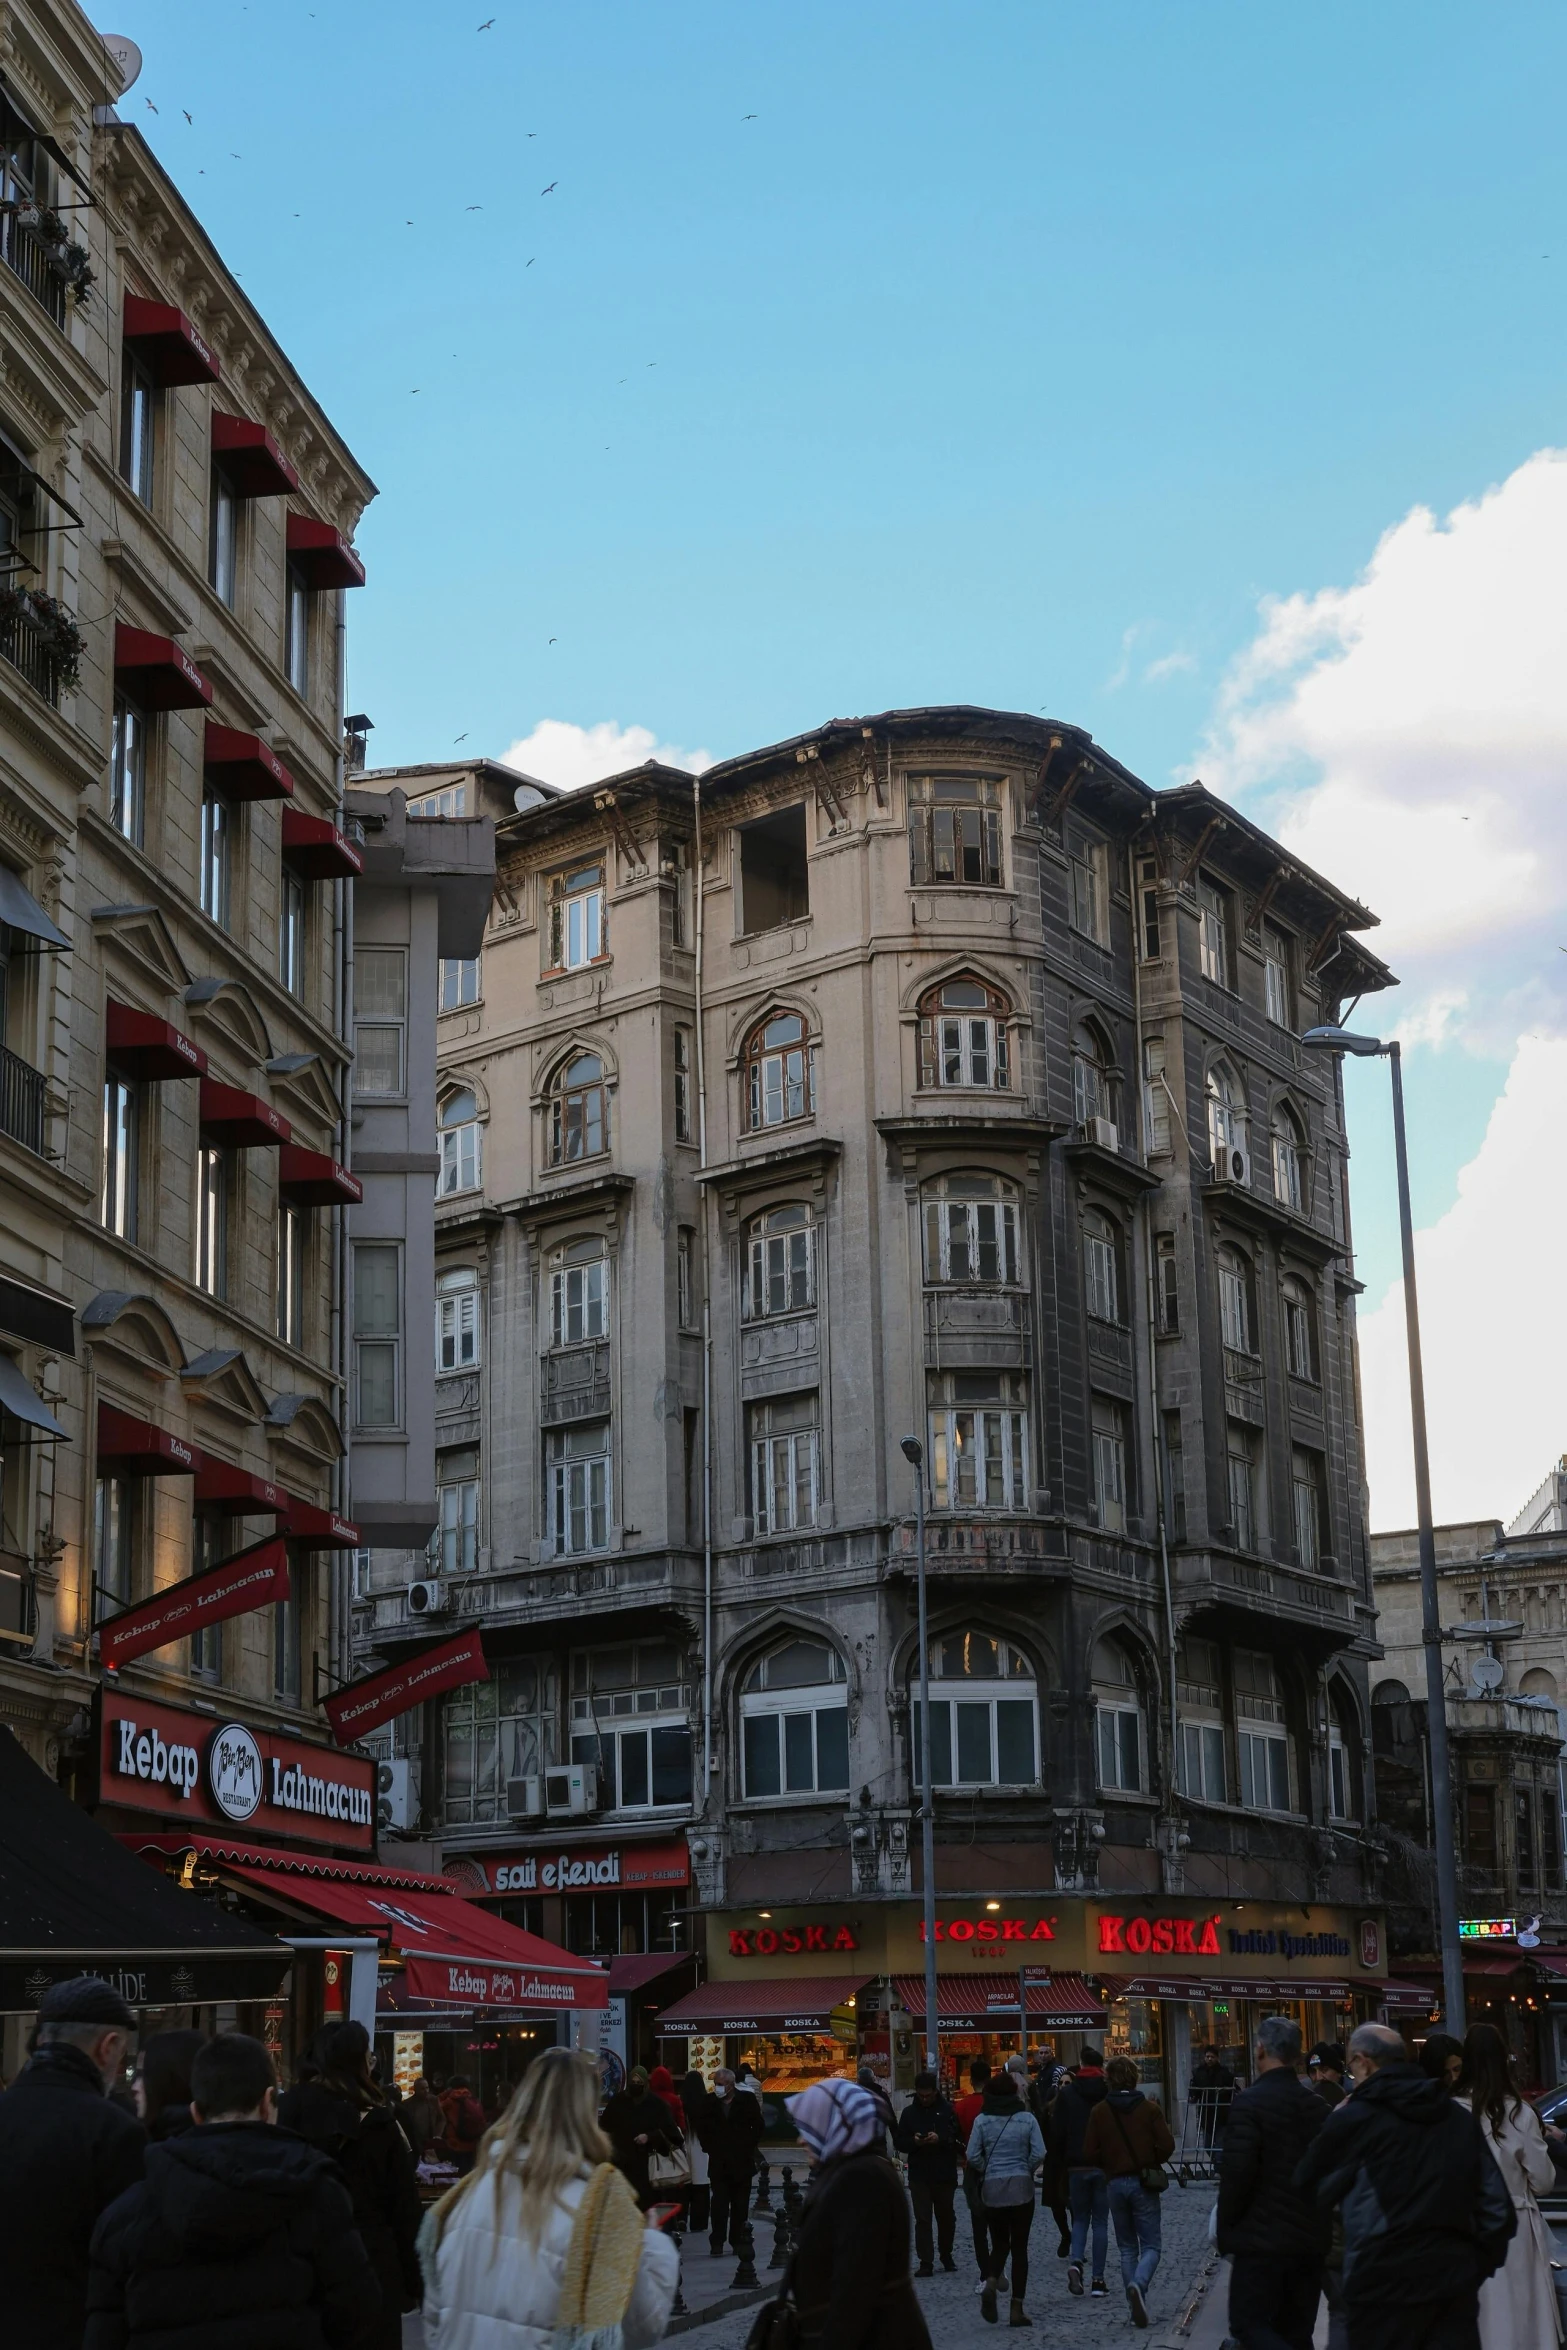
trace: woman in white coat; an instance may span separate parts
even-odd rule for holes
[[[1506,2045],[1494,2026],[1482,2022],[1469,2028],[1463,2043],[1463,2062],[1455,2094],[1474,2111],[1516,2208],[1518,2224],[1503,2266],[1482,2285],[1478,2302],[1481,2350],[1559,2350],[1562,2335],[1551,2267],[1553,2241],[1535,2197],[1555,2184],[1554,2167],[1537,2114],[1519,2095]]]
[[[426,2289],[423,2314],[427,2350],[558,2350],[561,2343],[592,2350],[648,2350],[665,2332],[677,2282],[678,2254],[671,2240],[647,2226],[597,2119],[600,2077],[596,2062],[580,2053],[552,2049],[531,2065],[504,2116],[484,2135],[471,2173],[429,2213],[418,2242]]]

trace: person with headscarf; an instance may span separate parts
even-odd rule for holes
[[[648,2085],[653,2095],[664,2103],[682,2139],[687,2135],[686,2113],[672,2075],[667,2067],[661,2065],[652,2069],[648,2076]]]
[[[665,2154],[681,2142],[683,2133],[677,2104],[673,2114],[662,2098],[653,2092],[647,2071],[639,2066],[632,2068],[624,2087],[611,2096],[601,2113],[601,2126],[613,2145],[615,2162],[634,2190],[641,2208],[645,2211],[653,2200],[648,2169],[655,2154]]]
[[[793,2262],[792,2291],[801,2318],[800,2350],[931,2350],[930,2337],[911,2279],[909,2206],[898,2171],[885,2154],[885,2105],[857,2082],[831,2078],[787,2099],[787,2110],[813,2162]]]

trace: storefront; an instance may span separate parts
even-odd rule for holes
[[[856,2068],[861,2034],[858,2004],[872,1982],[863,1972],[839,1975],[706,1984],[665,2010],[660,2019],[660,2056],[672,2069],[701,2071],[709,2080],[720,2065],[749,2064],[771,2095],[785,2095]]]
[[[602,1959],[688,1950],[689,1851],[684,1838],[579,1838],[558,1834],[496,1848],[446,1854],[442,1869],[465,1893],[514,1923],[557,1942],[577,1955]]]

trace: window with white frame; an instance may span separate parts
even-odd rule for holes
[[[578,1053],[560,1066],[551,1080],[547,1095],[550,1164],[568,1164],[604,1153],[609,1146],[608,1086],[603,1062],[596,1053]]]
[[[795,1013],[776,1010],[749,1032],[742,1055],[748,1124],[753,1132],[815,1114],[814,1059],[803,1020]]]
[[[817,1504],[819,1424],[819,1399],[815,1390],[771,1399],[749,1406],[751,1496],[755,1530],[759,1536],[784,1534],[808,1528],[815,1523]]]
[[[1318,1377],[1315,1303],[1310,1289],[1299,1276],[1288,1275],[1281,1281],[1286,1359],[1290,1376],[1315,1383]]]
[[[479,1454],[476,1447],[461,1447],[436,1453],[438,1523],[430,1541],[429,1555],[432,1572],[439,1576],[472,1572],[478,1564],[479,1488]]]
[[[104,1229],[131,1242],[137,1238],[141,1093],[137,1083],[110,1070],[105,1079],[103,1103],[103,1181],[100,1210]]]
[[[999,1372],[932,1372],[927,1375],[931,1506],[938,1510],[1021,1511],[1027,1507],[1028,1463],[1026,1380],[1019,1374]]]
[[[674,1108],[674,1128],[676,1141],[690,1141],[692,1137],[691,1092],[691,1048],[690,1031],[678,1026],[673,1030],[672,1043]]]
[[[1222,1343],[1227,1350],[1249,1355],[1254,1353],[1251,1275],[1249,1262],[1240,1251],[1223,1245],[1216,1256]]]
[[[464,818],[467,813],[467,784],[457,783],[408,801],[406,812],[408,816],[420,819],[445,819]]]
[[[277,1238],[276,1333],[283,1343],[299,1349],[304,1341],[305,1260],[307,1236],[305,1212],[296,1204],[286,1200],[279,1206]]]
[[[1305,1142],[1300,1120],[1289,1104],[1280,1101],[1272,1115],[1270,1137],[1273,1186],[1276,1201],[1297,1213],[1302,1212],[1304,1201]]]
[[[1266,1013],[1270,1021],[1286,1029],[1293,1029],[1293,991],[1291,973],[1291,943],[1284,934],[1266,925],[1263,931],[1263,945]]]
[[[999,888],[1003,880],[1001,834],[1003,787],[997,779],[925,774],[910,779],[908,790],[912,882],[916,885],[949,884]]]
[[[220,600],[233,609],[236,594],[241,511],[241,501],[233,481],[221,464],[214,464],[211,473],[209,509],[209,580]]]
[[[591,1554],[608,1548],[610,1532],[611,1483],[610,1422],[601,1420],[548,1431],[545,1442],[550,1541],[556,1556]]]
[[[576,969],[590,964],[608,951],[605,917],[605,870],[602,861],[595,861],[552,876],[550,883],[550,914],[549,947],[551,969]]]
[[[481,1337],[479,1275],[475,1268],[463,1267],[440,1274],[436,1283],[436,1375],[447,1376],[477,1367],[481,1358]]]
[[[571,1761],[594,1764],[600,1775],[600,1801],[605,1809],[645,1811],[688,1805],[692,1794],[692,1748],[685,1661],[676,1643],[666,1641],[643,1641],[574,1653],[571,1662]]]
[[[1108,946],[1110,938],[1109,917],[1109,851],[1106,842],[1080,838],[1072,844],[1070,854],[1070,920],[1075,930],[1099,946]]]
[[[1143,1045],[1143,1067],[1147,1149],[1150,1156],[1168,1155],[1172,1149],[1171,1099],[1167,1081],[1166,1043],[1162,1034],[1145,1037]]]
[[[441,958],[438,967],[438,1009],[442,1014],[476,1003],[480,995],[480,960],[476,957],[463,959]]]
[[[1073,1032],[1072,1049],[1073,1113],[1078,1126],[1085,1127],[1098,1118],[1116,1124],[1119,1106],[1114,1050],[1107,1036],[1097,1022],[1083,1020]]]
[[[1118,1234],[1110,1218],[1096,1207],[1084,1210],[1082,1223],[1086,1304],[1091,1319],[1118,1325],[1122,1321],[1120,1294]]]
[[[285,866],[281,876],[279,938],[279,975],[284,986],[291,994],[298,996],[303,993],[306,931],[306,898],[304,882],[299,874]]]
[[[233,817],[227,801],[209,789],[202,800],[200,854],[200,902],[203,912],[221,927],[228,927],[229,915]]]
[[[153,476],[158,388],[150,371],[129,346],[122,345],[122,378],[120,467],[121,476],[143,505],[151,506],[153,496]]]
[[[1240,1801],[1246,1809],[1285,1812],[1292,1810],[1291,1754],[1282,1689],[1274,1659],[1266,1653],[1237,1649],[1234,1656]]]
[[[993,1175],[956,1173],[925,1184],[922,1196],[924,1228],[924,1276],[927,1284],[972,1287],[1013,1287],[1021,1285],[1016,1187]]]
[[[1247,1128],[1244,1093],[1229,1065],[1221,1060],[1210,1069],[1205,1084],[1205,1100],[1211,1165],[1217,1170],[1224,1172],[1230,1151],[1246,1148]]]
[[[550,1277],[550,1312],[551,1346],[572,1347],[605,1337],[607,1330],[608,1267],[603,1240],[588,1236],[564,1244],[552,1254]]]
[[[1178,1335],[1180,1327],[1179,1278],[1175,1232],[1165,1231],[1155,1235],[1154,1276],[1154,1306],[1156,1329],[1160,1336]]]
[[[1096,1712],[1098,1781],[1101,1791],[1144,1792],[1146,1787],[1146,1742],[1143,1705],[1135,1667],[1124,1642],[1112,1637],[1097,1641],[1093,1658],[1093,1694]]]
[[[1144,961],[1155,962],[1161,959],[1162,943],[1160,916],[1159,885],[1160,881],[1158,860],[1154,858],[1142,858],[1137,863],[1137,903],[1139,952]]]
[[[441,1197],[480,1187],[482,1168],[481,1129],[476,1098],[472,1089],[464,1088],[448,1094],[441,1103],[438,1116],[441,1167],[439,1186]]]
[[[695,1232],[693,1228],[682,1226],[677,1229],[676,1269],[677,1273],[677,1324],[682,1331],[697,1328],[695,1274]]]
[[[1231,960],[1229,930],[1230,912],[1228,893],[1204,878],[1200,878],[1197,887],[1199,919],[1199,958],[1202,975],[1217,985],[1227,989],[1231,986]]]
[[[937,1634],[929,1646],[931,1781],[933,1788],[993,1785],[1028,1786],[1039,1779],[1037,1685],[1032,1661],[1011,1641],[974,1628]],[[917,1657],[911,1671],[912,1782],[923,1785],[923,1738]]]
[[[1126,1531],[1128,1504],[1126,1407],[1117,1400],[1095,1394],[1091,1406],[1091,1432],[1095,1503],[1099,1527],[1109,1532]]]
[[[196,1285],[215,1299],[227,1294],[229,1197],[231,1172],[229,1153],[220,1146],[202,1145],[196,1154]]]
[[[1352,1700],[1339,1688],[1330,1684],[1329,1707],[1328,1795],[1330,1817],[1341,1822],[1359,1818],[1358,1781]]]
[[[745,1674],[740,1701],[743,1794],[749,1800],[847,1789],[849,1785],[848,1713],[845,1666],[838,1652],[827,1642],[792,1635],[771,1649]]]
[[[1258,1500],[1257,1444],[1252,1430],[1243,1423],[1228,1421],[1226,1425],[1226,1468],[1229,1510],[1233,1541],[1239,1549],[1250,1550],[1257,1548],[1260,1531]]]
[[[99,1475],[95,1487],[93,1622],[100,1622],[130,1602],[134,1594],[136,1537],[136,1481],[123,1475]]]
[[[746,1320],[756,1320],[808,1310],[814,1305],[814,1235],[811,1211],[804,1203],[792,1202],[758,1213],[747,1226],[743,1272],[742,1312]]]
[[[1224,1803],[1229,1801],[1221,1653],[1218,1643],[1187,1634],[1179,1642],[1177,1652],[1178,1746],[1177,1763],[1180,1786],[1185,1794],[1197,1801]]]
[[[285,673],[292,688],[303,698],[309,691],[310,620],[313,599],[305,572],[299,562],[289,561],[286,569],[285,639]]]
[[[355,1062],[352,1082],[355,1095],[362,1098],[400,1097],[404,1090],[407,955],[405,949],[376,947],[360,944],[356,946],[353,969]]]
[[[144,837],[148,735],[148,721],[140,706],[123,695],[114,697],[109,789],[109,821],[113,827],[139,847]]]
[[[920,999],[918,1082],[921,1089],[1007,1090],[1009,1086],[1008,1003],[999,991],[978,980],[961,975],[943,982]]]
[[[400,1424],[400,1364],[401,1308],[399,1247],[393,1242],[357,1242],[353,1249],[353,1294],[355,1374],[355,1423],[363,1429],[394,1428]]]
[[[1325,1548],[1326,1487],[1325,1464],[1321,1453],[1297,1445],[1292,1450],[1292,1512],[1294,1543],[1298,1565],[1310,1572],[1320,1568]]]

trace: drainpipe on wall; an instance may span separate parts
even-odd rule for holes
[[[702,1188],[702,1408],[703,1634],[702,1673],[703,1753],[703,1807],[705,1813],[712,1776],[712,1456],[711,1433],[712,1365],[710,1205],[705,1184]],[[708,1162],[703,985],[704,969],[704,919],[701,776],[693,776],[694,841],[695,1029],[699,1170],[705,1172]]]
[[[348,1268],[347,1207],[339,1204],[332,1216],[332,1258],[331,1356],[339,1416],[346,1448],[349,1423],[347,1280]],[[351,1035],[353,905],[351,880],[342,877],[334,886],[334,1030],[346,1044]],[[332,1553],[334,1623],[328,1645],[334,1679],[340,1683],[350,1679],[352,1668],[352,1554]],[[339,706],[338,749],[333,767],[339,823],[347,784],[342,722],[345,701],[346,627],[344,595],[339,590],[336,626]],[[351,1167],[351,1062],[344,1062],[339,1073],[338,1162]],[[347,1451],[334,1468],[333,1489],[338,1515],[350,1516],[349,1455]]]
[[[1174,1817],[1179,1736],[1177,1706],[1177,1639],[1169,1554],[1163,1431],[1157,1376],[1157,1307],[1156,1269],[1150,1198],[1145,1192],[1141,1203],[1146,1272],[1146,1306],[1148,1337],[1148,1383],[1157,1527],[1160,1553],[1168,1683],[1164,1770],[1167,1816]],[[1129,840],[1127,850],[1134,994],[1135,1078],[1140,1150],[1144,1166],[1148,1165],[1151,1138],[1146,1091],[1141,974],[1142,950],[1138,904],[1135,849]]]

